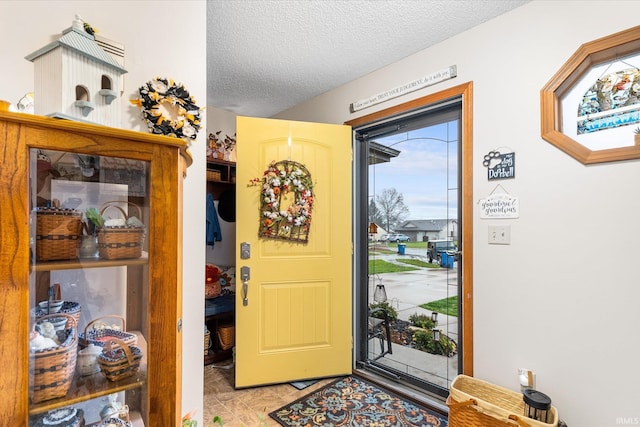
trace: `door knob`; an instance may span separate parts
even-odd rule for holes
[[[246,306],[248,305],[248,282],[250,278],[250,268],[247,266],[242,266],[241,269],[241,279],[243,283],[243,305]]]

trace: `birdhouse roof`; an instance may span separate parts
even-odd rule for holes
[[[62,32],[62,36],[58,39],[32,53],[24,58],[32,62],[37,58],[49,52],[58,47],[62,47],[67,48],[96,61],[107,65],[119,71],[123,74],[127,72],[113,57],[106,52],[97,44],[93,35],[87,33],[81,25],[78,25],[75,20],[73,26]]]

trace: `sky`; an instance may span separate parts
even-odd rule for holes
[[[404,219],[411,220],[457,218],[457,151],[458,141],[457,122],[450,122],[382,138],[376,138],[375,142],[399,150],[400,154],[387,163],[380,163],[369,166],[369,194],[380,194],[384,189],[394,188],[403,195],[405,205],[409,208],[409,215]]]

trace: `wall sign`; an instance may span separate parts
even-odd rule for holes
[[[510,179],[515,178],[515,154],[514,152],[502,154],[497,151],[493,151],[484,156],[483,165],[487,167],[488,173],[487,177],[489,181],[493,180]]]
[[[487,198],[478,200],[481,208],[480,217],[482,219],[495,218],[519,218],[519,198],[505,193],[490,194]]]
[[[400,96],[435,84],[450,79],[457,77],[457,65],[453,65],[447,68],[430,74],[383,92],[376,94],[364,99],[354,102],[350,106],[351,113],[358,111],[363,109]]]

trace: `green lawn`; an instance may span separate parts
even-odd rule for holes
[[[370,250],[369,252],[369,256],[371,256],[377,254],[393,254],[397,253],[397,248],[396,250],[386,249],[378,249],[376,250]]]
[[[420,305],[420,307],[429,310],[438,312],[447,315],[457,317],[458,315],[458,296],[453,296],[451,297],[427,303]]]
[[[418,267],[431,268],[438,268],[441,267],[437,264],[425,262],[421,260],[415,259],[397,259],[396,261],[407,264],[413,265]]]
[[[368,270],[369,274],[378,274],[396,272],[400,272],[416,270],[418,268],[410,267],[406,267],[388,262],[383,260],[375,259],[377,260],[369,260],[368,266]]]
[[[406,245],[406,247],[411,248],[424,248],[426,252],[427,246],[427,242],[416,242],[411,241],[407,242],[399,242]],[[379,246],[385,246],[389,248],[389,249],[393,249],[397,248],[397,243],[393,242],[377,242],[378,247]]]

